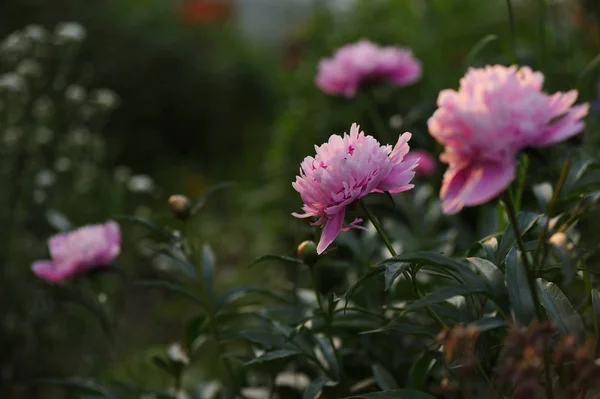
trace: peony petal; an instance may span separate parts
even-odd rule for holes
[[[453,214],[458,212],[462,209],[463,205],[460,201],[460,194],[466,182],[468,173],[467,169],[456,169],[451,167],[447,169],[444,175],[443,182],[440,192],[440,198],[442,202],[442,206],[444,214]]]
[[[343,222],[344,220],[345,208],[336,214],[332,215],[326,222],[322,232],[320,240],[317,247],[317,253],[320,254],[333,242],[338,235],[342,228]]]
[[[73,275],[77,271],[73,268],[62,268],[56,267],[52,261],[42,260],[44,261],[37,261],[32,264],[32,270],[34,274],[43,279],[49,282],[55,283],[59,283],[64,281]]]

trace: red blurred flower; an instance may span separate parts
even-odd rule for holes
[[[184,0],[184,1],[180,9],[181,16],[183,20],[189,23],[194,24],[208,23],[212,22],[225,20],[230,16],[232,7],[230,1],[220,0]]]

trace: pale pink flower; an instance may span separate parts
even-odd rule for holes
[[[68,233],[63,233],[52,236],[48,241],[49,251],[52,259],[33,262],[32,271],[38,276],[50,282],[62,282],[79,273],[101,266],[107,266],[120,252],[121,235],[119,225],[112,220],[104,224],[88,225]]]
[[[423,150],[413,150],[407,154],[404,160],[408,162],[414,160],[419,162],[415,170],[417,177],[427,177],[435,171],[436,167],[436,161],[434,157],[428,152]]]
[[[459,211],[464,207],[482,204],[498,195],[507,188],[515,177],[516,165],[516,155],[524,148],[550,145],[567,139],[579,133],[585,127],[582,119],[588,114],[589,104],[574,105],[578,94],[575,90],[548,95],[542,91],[544,77],[542,73],[532,71],[529,67],[504,66],[496,65],[478,69],[470,69],[461,80],[458,92],[450,89],[441,91],[438,97],[438,108],[428,122],[429,130],[433,137],[445,146],[445,151],[440,157],[441,161],[449,164],[440,193],[444,212],[450,215]]]
[[[358,219],[344,226],[346,206],[370,193],[383,192],[397,193],[411,189],[413,185],[409,183],[416,173],[412,170],[418,165],[416,160],[408,162],[404,160],[409,151],[408,142],[412,133],[405,133],[401,135],[395,147],[388,145],[383,146],[374,138],[359,131],[359,126],[353,123],[349,135],[332,135],[327,143],[315,147],[316,157],[307,156],[301,164],[300,174],[292,185],[294,189],[300,193],[303,203],[303,214],[293,213],[294,217],[303,218],[314,217],[319,218],[313,224],[324,228],[316,250],[320,255],[334,240],[342,229],[362,228],[356,224],[362,220]]]
[[[367,40],[361,41],[341,47],[334,53],[333,57],[321,60],[319,64],[316,80],[316,85],[328,94],[341,95],[348,97],[353,97],[361,84],[367,81],[383,81],[396,86],[405,86],[413,83],[421,77],[421,63],[413,57],[412,50],[398,47],[381,47]]]

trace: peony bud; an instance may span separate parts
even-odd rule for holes
[[[314,241],[307,240],[303,242],[299,245],[297,250],[298,256],[303,262],[309,266],[313,266],[318,259],[317,247]]]
[[[188,219],[191,215],[191,208],[192,208],[190,200],[186,196],[182,195],[172,195],[169,199],[169,205],[174,216],[179,219],[184,221]]]

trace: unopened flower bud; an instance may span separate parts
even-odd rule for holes
[[[186,196],[182,195],[172,195],[168,200],[170,208],[172,212],[175,217],[181,220],[187,220],[191,215],[191,208],[192,208],[190,200]]]
[[[188,356],[185,352],[181,345],[177,343],[174,343],[169,346],[167,350],[167,354],[170,360],[174,362],[181,363],[185,365],[188,365],[190,361]]]
[[[303,242],[299,245],[297,250],[298,256],[303,262],[309,266],[314,265],[318,259],[317,246],[313,241],[308,240]]]

